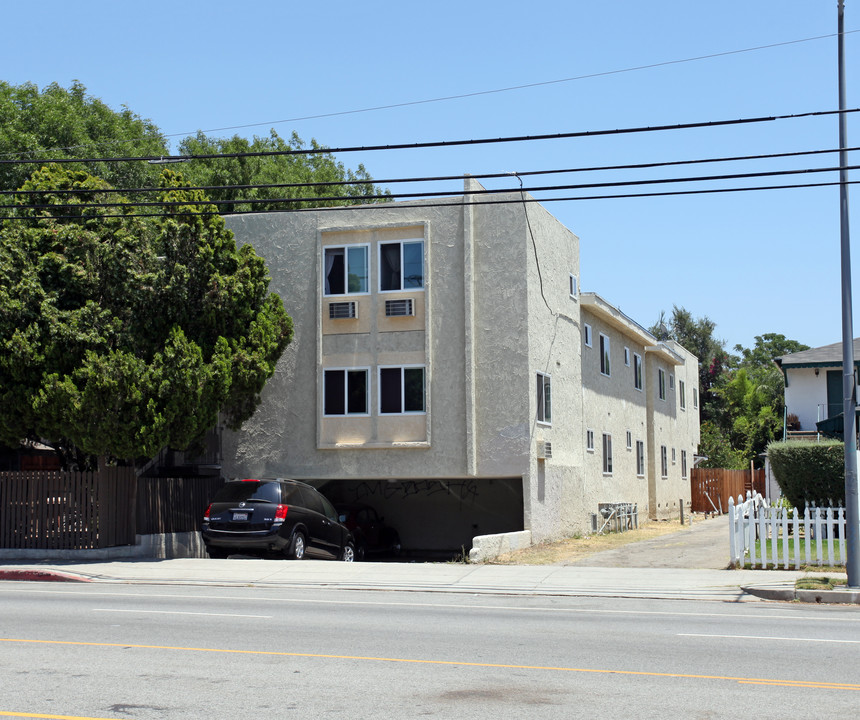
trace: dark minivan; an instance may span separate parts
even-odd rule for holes
[[[201,533],[208,555],[213,558],[224,558],[233,553],[255,554],[276,553],[295,559],[310,557],[325,559],[339,559],[350,562],[355,558],[354,540],[349,530],[339,522],[337,513],[329,501],[314,488],[304,483],[286,479],[249,479],[227,482],[215,495],[204,516]]]

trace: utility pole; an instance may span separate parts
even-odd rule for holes
[[[856,397],[853,340],[852,293],[851,277],[848,193],[845,73],[844,40],[844,0],[838,0],[838,67],[840,192],[841,277],[842,287],[842,313],[844,432],[847,562],[846,563],[848,587],[855,588],[860,587],[860,556],[858,552],[858,533],[860,529],[860,503],[858,499],[856,404]]]

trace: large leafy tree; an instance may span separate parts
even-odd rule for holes
[[[99,99],[88,95],[84,86],[76,81],[67,90],[54,82],[41,90],[30,82],[17,86],[0,81],[0,157],[5,160],[38,160],[42,159],[153,156],[168,154],[167,144],[159,129],[150,121],[141,117],[125,107],[117,113]],[[123,162],[101,163],[84,162],[74,166],[101,178],[114,187],[129,188],[157,185],[160,172],[159,167],[140,162]],[[0,190],[7,191],[19,189],[39,165],[0,163]]]
[[[269,292],[266,264],[248,244],[238,248],[220,216],[209,214],[201,192],[188,190],[179,176],[167,170],[162,177],[162,199],[177,204],[158,218],[132,217],[122,208],[92,207],[116,196],[104,194],[109,184],[84,172],[55,166],[38,170],[22,188],[36,193],[19,202],[18,218],[0,225],[0,441],[13,446],[26,437],[49,442],[71,457],[106,456],[129,460],[153,455],[165,445],[183,449],[216,424],[220,411],[231,427],[238,427],[256,409],[260,393],[292,335],[292,324],[278,296]],[[48,208],[36,211],[24,208],[34,200]]]
[[[230,138],[210,138],[201,133],[183,140],[179,147],[179,154],[197,156],[220,155],[241,155],[237,157],[194,159],[183,165],[183,173],[192,184],[209,188],[207,192],[212,200],[225,201],[220,206],[221,212],[280,210],[320,205],[341,205],[385,199],[386,194],[376,189],[362,164],[356,171],[348,169],[314,140],[309,149],[295,132],[288,142],[272,130],[268,137],[255,137],[251,140],[237,136]],[[306,150],[314,152],[277,155],[255,155],[262,152],[278,152],[289,153]],[[336,198],[317,202],[295,199],[315,197]],[[234,189],[220,189],[216,186],[239,186]],[[302,187],[293,184],[309,184]]]

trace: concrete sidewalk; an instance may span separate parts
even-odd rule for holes
[[[67,580],[84,582],[311,588],[329,587],[341,589],[512,595],[541,595],[675,599],[697,599],[737,602],[756,601],[740,587],[762,582],[762,573],[754,571],[690,570],[667,568],[612,568],[560,566],[475,565],[452,563],[345,563],[308,560],[289,561],[231,558],[226,560],[180,559],[153,561],[75,563],[5,563],[0,566],[0,579]],[[766,573],[767,583],[793,588],[795,580],[806,573],[791,571],[771,571]]]

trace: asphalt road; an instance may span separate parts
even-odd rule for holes
[[[780,718],[816,715],[815,707],[835,716],[853,716],[860,700],[860,679],[856,661],[860,647],[860,616],[854,607],[637,599],[346,591],[331,589],[22,583],[0,584],[0,717],[83,718],[414,718],[587,718],[612,716],[646,718]]]

